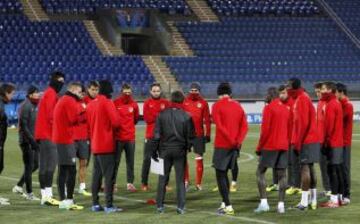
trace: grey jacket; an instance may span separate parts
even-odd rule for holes
[[[18,118],[19,126],[19,140],[20,144],[31,144],[32,146],[36,146],[36,142],[34,136],[35,124],[37,113],[37,105],[33,104],[27,97],[24,102],[21,105],[19,111],[19,120]]]

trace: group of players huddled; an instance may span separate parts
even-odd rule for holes
[[[123,84],[119,95],[113,100],[113,88],[110,81],[90,81],[86,87],[77,82],[68,83],[64,94],[60,94],[65,82],[65,74],[55,71],[51,74],[49,86],[42,95],[36,86],[29,87],[26,98],[19,108],[18,124],[19,140],[24,166],[24,171],[16,186],[11,190],[30,200],[40,201],[41,205],[57,206],[61,209],[72,210],[81,210],[85,208],[73,202],[77,173],[79,177],[78,193],[92,198],[91,211],[111,213],[123,211],[113,204],[113,194],[117,191],[116,178],[123,151],[126,159],[126,189],[131,192],[137,192],[134,181],[135,141],[136,125],[140,118],[138,103],[132,98],[132,86]],[[318,98],[317,110],[298,78],[292,78],[284,85],[269,88],[266,95],[259,141],[255,151],[260,158],[256,174],[260,198],[259,206],[253,211],[257,213],[270,211],[266,193],[275,190],[279,191],[278,213],[285,213],[285,194],[302,194],[300,203],[290,208],[303,211],[317,208],[317,180],[314,168],[314,163],[320,163],[324,194],[330,198],[319,207],[336,208],[350,203],[350,152],[352,137],[353,107],[347,96],[347,89],[344,84],[331,82],[319,82],[314,85]],[[192,83],[187,97],[180,91],[173,91],[169,100],[163,98],[160,84],[154,83],[149,87],[150,97],[143,103],[143,117],[146,127],[140,191],[150,191],[148,180],[151,160],[158,161],[159,157],[164,159],[164,175],[159,176],[156,203],[158,212],[163,214],[165,193],[172,188],[168,186],[170,170],[174,166],[176,178],[177,202],[177,214],[185,214],[185,195],[190,183],[188,157],[189,152],[195,152],[195,189],[201,191],[204,166],[203,157],[207,143],[211,142],[211,123],[215,124],[214,154],[212,164],[215,169],[217,186],[214,190],[221,194],[221,204],[217,212],[221,214],[230,215],[236,214],[229,199],[229,193],[237,190],[236,183],[238,172],[238,158],[248,131],[247,116],[240,103],[232,98],[232,89],[229,83],[219,83],[217,90],[218,100],[213,104],[211,114],[208,103],[201,95],[201,87],[199,83]],[[4,146],[7,135],[8,124],[4,105],[12,100],[16,87],[9,83],[3,83],[0,88],[0,174],[4,166]],[[32,174],[39,168],[39,179],[42,197],[37,198],[32,191]],[[93,161],[91,194],[86,187],[86,170],[91,156]],[[57,166],[58,170],[57,185],[60,200],[55,199],[52,192],[53,176]],[[273,168],[273,184],[267,187],[265,177],[266,168]],[[99,191],[105,192],[105,206],[100,205]],[[0,198],[0,205],[10,205],[9,199]],[[232,170],[232,183],[228,177],[228,170]]]

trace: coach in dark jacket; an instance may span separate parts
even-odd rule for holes
[[[19,142],[23,155],[24,168],[24,172],[14,189],[22,189],[25,182],[26,186],[26,198],[30,200],[39,200],[32,194],[32,173],[38,169],[39,157],[39,151],[38,146],[35,140],[34,135],[35,124],[37,112],[37,106],[40,98],[40,94],[38,88],[34,86],[30,86],[27,92],[27,96],[25,100],[21,105],[19,111],[19,118],[18,122],[19,128]]]
[[[191,141],[194,136],[194,126],[191,117],[184,111],[182,106],[184,99],[183,93],[179,91],[174,91],[171,96],[171,104],[169,108],[160,113],[156,121],[153,142],[154,152],[153,159],[158,161],[158,156],[164,159],[164,175],[159,176],[159,179],[157,195],[157,205],[159,214],[164,212],[164,201],[166,189],[166,185],[170,172],[172,166],[175,166],[177,191],[177,211],[180,215],[184,213],[185,201],[185,195],[184,174],[187,150],[188,152],[191,147]]]

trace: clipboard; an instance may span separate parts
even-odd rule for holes
[[[153,159],[151,159],[151,161],[150,172],[154,174],[160,175],[164,175],[164,159],[160,158],[158,158],[159,161],[158,162]]]

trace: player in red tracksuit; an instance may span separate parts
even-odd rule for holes
[[[322,207],[335,208],[339,207],[341,198],[340,195],[344,192],[343,169],[342,171],[343,157],[343,115],[342,106],[336,97],[336,84],[332,82],[323,82],[321,90],[322,96],[322,100],[326,102],[324,118],[324,146],[328,160],[328,171],[330,180],[331,190],[331,195],[329,201],[321,205]]]
[[[231,98],[232,91],[229,83],[222,83],[218,86],[217,93],[220,99],[212,106],[212,117],[216,127],[215,139],[214,146],[215,146],[213,158],[213,167],[215,168],[217,181],[219,192],[222,197],[222,202],[218,212],[220,214],[234,215],[234,210],[231,205],[229,197],[229,190],[230,186],[227,174],[228,170],[233,168],[239,155],[239,151],[247,133],[248,129],[247,117],[240,103],[232,99]]]
[[[72,82],[68,85],[67,90],[64,96],[60,98],[54,109],[54,118],[52,136],[52,141],[56,144],[58,156],[58,188],[60,200],[59,209],[76,210],[82,210],[83,206],[74,205],[73,195],[76,181],[76,149],[74,143],[74,135],[75,127],[80,123],[86,123],[85,116],[85,107],[79,107],[79,102],[81,98],[82,91],[82,87],[81,83]]]
[[[61,90],[64,83],[64,74],[60,72],[54,72],[51,76],[49,87],[45,91],[43,95],[40,100],[38,107],[38,112],[36,121],[35,126],[35,139],[38,141],[39,145],[40,156],[39,161],[39,179],[41,191],[41,204],[44,204],[58,206],[60,201],[53,199],[52,187],[53,179],[54,172],[57,164],[57,152],[56,147],[51,140],[52,136],[53,116],[53,112],[58,99],[58,94]]]
[[[127,172],[127,190],[131,192],[136,192],[136,188],[133,184],[134,180],[134,171],[135,149],[135,133],[136,131],[135,126],[139,119],[139,108],[137,103],[132,97],[132,89],[130,85],[124,84],[121,89],[121,94],[118,98],[114,100],[115,107],[120,118],[120,127],[116,133],[116,157],[115,178],[115,182],[116,180],[117,173],[121,158],[122,152],[125,151]]]
[[[115,130],[120,127],[120,120],[113,102],[111,99],[113,91],[112,85],[109,81],[105,80],[99,82],[100,85],[99,94],[94,100],[87,105],[86,114],[87,123],[89,128],[91,152],[94,156],[94,163],[92,181],[92,195],[93,201],[92,212],[98,212],[103,210],[107,213],[119,212],[121,209],[114,206],[113,201],[114,174],[115,170]],[[105,180],[105,188],[104,190],[105,194],[106,206],[104,209],[99,202],[99,194],[103,176]]]
[[[276,87],[269,87],[265,102],[268,104],[264,107],[261,128],[261,132],[259,142],[255,153],[259,156],[259,163],[256,174],[260,196],[260,203],[258,207],[255,211],[257,213],[264,212],[268,212],[270,209],[267,199],[266,190],[266,180],[265,175],[267,168],[271,168],[275,170],[279,185],[279,201],[277,209],[278,213],[285,213],[285,208],[284,204],[286,185],[286,169],[288,165],[288,156],[289,140],[288,135],[291,109],[286,106],[279,98],[279,93]]]
[[[144,148],[144,153],[142,169],[142,181],[141,179],[142,184],[141,188],[144,192],[149,190],[148,183],[148,179],[151,161],[151,157],[153,154],[151,145],[151,141],[154,136],[154,132],[155,122],[157,117],[160,112],[165,110],[170,104],[169,101],[161,97],[161,93],[162,93],[160,84],[155,83],[150,86],[150,98],[145,101],[143,107],[143,117],[146,124],[146,128]]]
[[[190,87],[190,91],[184,102],[184,110],[189,113],[192,118],[195,128],[196,136],[192,144],[195,155],[196,167],[196,190],[202,190],[203,165],[203,155],[205,152],[206,145],[205,144],[210,142],[211,130],[211,124],[209,108],[208,103],[204,100],[200,94],[200,83],[192,83]],[[188,188],[189,184],[189,167],[187,162],[185,174],[185,187]],[[205,125],[205,130],[203,129]]]
[[[343,134],[344,138],[343,143],[344,143],[343,166],[344,190],[343,195],[343,199],[341,203],[342,205],[346,205],[350,203],[350,198],[351,176],[351,149],[353,130],[353,121],[354,109],[352,104],[347,96],[347,86],[341,83],[337,83],[336,86],[337,90],[336,93],[337,97],[340,102],[342,106],[343,112]]]
[[[319,138],[321,146],[320,163],[320,167],[322,182],[324,190],[323,194],[326,195],[330,196],[331,191],[330,186],[330,184],[327,169],[327,161],[326,150],[323,146],[324,140],[324,125],[325,127],[324,116],[326,103],[323,99],[322,101],[321,92],[322,82],[319,82],[314,84],[314,89],[319,101],[318,100],[317,109],[317,124],[319,136]]]
[[[86,123],[79,123],[75,128],[74,137],[75,143],[75,147],[77,152],[77,156],[79,160],[79,186],[78,193],[88,197],[92,195],[86,189],[86,170],[88,162],[90,158],[89,134],[88,127]],[[96,81],[90,81],[88,85],[86,91],[83,87],[82,99],[78,103],[80,108],[84,107],[97,97],[99,90],[99,83]]]
[[[290,111],[290,114],[288,130],[288,138],[289,142],[288,159],[289,163],[288,164],[288,189],[286,190],[286,194],[291,195],[297,194],[301,192],[300,184],[301,180],[300,173],[300,164],[298,159],[294,151],[291,146],[291,142],[293,126],[293,112],[294,102],[293,98],[289,96],[287,90],[286,85],[281,85],[279,88],[279,98]]]
[[[288,94],[295,100],[293,110],[293,126],[291,144],[297,155],[300,161],[302,194],[301,201],[295,208],[299,210],[306,210],[310,204],[312,209],[316,209],[317,205],[316,186],[317,182],[314,168],[314,163],[319,162],[320,152],[320,148],[319,139],[316,121],[316,111],[311,99],[302,87],[301,82],[298,78],[291,78],[288,83]],[[310,195],[311,203],[309,203],[309,193]]]

